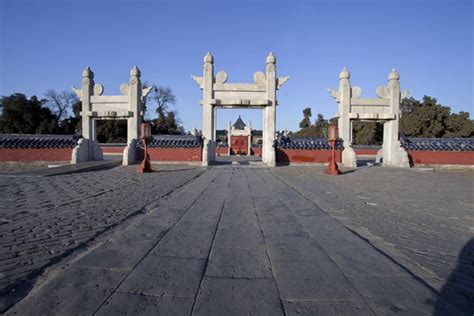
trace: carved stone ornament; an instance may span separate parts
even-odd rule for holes
[[[379,98],[389,98],[390,91],[389,87],[385,86],[380,86],[376,89],[376,93]]]
[[[256,83],[260,85],[264,85],[266,82],[266,78],[264,73],[260,71],[258,71],[254,73],[253,78]]]
[[[93,92],[94,90],[94,95],[98,96],[102,95],[103,91],[104,93],[104,88],[102,84],[95,84],[94,87]]]
[[[138,80],[137,77],[132,77],[130,81],[130,84],[133,85],[137,85],[138,84]]]
[[[361,94],[361,88],[359,86],[355,86],[351,88],[351,97],[354,98],[359,98]]]
[[[153,86],[149,86],[149,87],[142,89],[142,98],[144,98],[150,93],[153,88]]]
[[[202,88],[203,81],[203,77],[199,76],[191,75],[192,79]]]
[[[227,81],[228,77],[227,73],[224,71],[219,71],[216,76],[215,79],[216,83],[225,83]]]
[[[338,90],[333,90],[335,89],[328,88],[327,90],[328,92],[331,96],[332,97],[338,101],[339,101],[340,94]]]
[[[288,81],[290,77],[288,76],[284,76],[286,77],[282,77],[278,78],[278,82],[277,87],[278,89],[286,83],[286,81]]]
[[[75,87],[72,87],[72,89],[77,96],[78,98],[82,98],[82,89],[79,89]]]
[[[122,94],[123,95],[128,96],[129,94],[130,87],[129,85],[124,83],[120,86],[120,90]]]

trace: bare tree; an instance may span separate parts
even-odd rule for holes
[[[57,92],[53,89],[49,89],[45,94],[47,100],[47,104],[49,108],[53,111],[57,118],[59,125],[65,119],[73,108],[73,105],[79,101],[78,97],[72,92],[67,91]]]
[[[162,115],[166,113],[170,105],[175,105],[177,100],[170,87],[156,86],[154,84],[151,95],[151,99],[156,103],[157,109],[156,107],[156,112],[160,115]]]

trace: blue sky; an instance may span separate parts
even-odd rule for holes
[[[201,75],[203,55],[209,50],[214,56],[215,71],[224,70],[229,74],[229,82],[252,82],[253,72],[265,69],[265,56],[271,51],[277,56],[277,75],[292,77],[278,93],[277,129],[297,130],[303,108],[311,106],[314,120],[318,112],[330,119],[336,112],[336,104],[326,91],[328,87],[337,88],[339,71],[345,66],[351,71],[351,84],[362,86],[362,97],[375,97],[376,86],[387,83],[387,77],[392,67],[400,71],[402,89],[409,89],[412,96],[419,99],[426,95],[436,97],[440,103],[450,106],[455,112],[466,111],[473,113],[473,5],[471,0],[313,1],[151,1],[0,0],[0,95],[8,95],[14,92],[42,96],[47,89],[66,90],[80,85],[82,70],[89,65],[94,72],[96,82],[104,85],[106,94],[118,94],[120,83],[128,82],[130,69],[136,64],[141,70],[143,80],[172,88],[178,100],[175,109],[187,130],[201,126],[201,92],[189,75]],[[256,129],[261,127],[261,110],[218,110],[218,128],[224,128],[228,120],[234,120],[240,113],[244,120],[250,119]]]

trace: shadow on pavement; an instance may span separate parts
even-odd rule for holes
[[[440,294],[441,298],[436,301],[434,315],[439,316],[446,315],[445,301],[455,307],[466,315],[474,315],[474,238],[472,238],[463,248],[458,258],[456,267],[449,277],[447,281],[443,286]]]

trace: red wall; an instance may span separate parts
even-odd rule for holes
[[[150,156],[151,161],[202,161],[202,147],[194,147],[192,148],[148,148],[148,152]],[[139,150],[139,159],[142,160],[143,158],[143,150]]]
[[[228,147],[218,146],[216,150],[216,153],[219,155],[224,156],[228,155]]]
[[[260,156],[260,158],[262,154],[262,150],[261,147],[251,147],[251,154],[253,155]]]
[[[428,165],[441,165],[445,164],[460,165],[474,165],[474,152],[470,151],[459,152],[453,151],[408,151],[409,156],[411,165],[423,164]]]
[[[105,155],[105,153],[122,153],[126,146],[125,145],[121,146],[112,146],[102,145],[101,143],[100,147]]]
[[[356,149],[354,149],[357,156],[358,155],[377,155],[378,149],[360,148]]]
[[[23,161],[27,162],[36,161],[71,161],[72,153],[73,148],[0,148],[0,161]]]
[[[331,158],[331,150],[311,150],[289,149],[282,149],[278,148],[276,152],[277,160],[278,163],[327,163]],[[341,153],[340,149],[335,151],[336,157],[336,162],[341,162]]]

